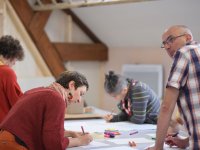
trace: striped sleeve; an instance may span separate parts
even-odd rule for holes
[[[117,122],[124,121],[128,121],[128,115],[124,112],[126,111],[123,111],[121,107],[123,107],[121,105],[121,101],[120,103],[117,104],[119,105],[117,105],[120,111],[117,115],[114,115],[112,119],[111,118],[110,122]]]
[[[143,88],[141,84],[142,83],[139,83],[140,85],[133,89],[132,96],[131,94],[132,104],[132,111],[133,115],[130,117],[130,121],[137,124],[141,124],[145,122],[146,116],[147,111],[146,113],[146,111],[148,103],[149,95],[148,91]]]
[[[112,122],[117,122],[124,121],[128,121],[128,115],[123,111],[122,111],[118,114],[113,116],[113,118],[109,121]]]

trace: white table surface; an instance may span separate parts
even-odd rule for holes
[[[142,150],[151,145],[154,144],[155,140],[151,137],[155,137],[156,127],[156,125],[146,124],[139,125],[128,122],[107,123],[105,120],[101,119],[81,119],[79,120],[66,120],[64,124],[66,130],[79,131],[81,131],[81,126],[83,126],[85,131],[91,133],[94,137],[94,141],[90,144],[87,146],[76,147],[72,148],[68,148],[68,150],[116,150],[130,150],[130,148],[128,145],[128,141],[131,140],[135,141],[136,145],[135,149],[131,148],[133,150]],[[122,134],[120,135],[115,136],[115,138],[103,138],[103,134],[106,129],[113,129],[117,130]],[[94,108],[95,109],[95,113],[106,114],[110,112],[108,112],[100,109]],[[176,148],[169,148],[168,146],[164,149],[169,150],[179,150]],[[138,131],[138,133],[136,134],[130,135],[131,131],[132,133],[134,131]],[[101,138],[96,138],[96,134],[102,135],[101,136]]]

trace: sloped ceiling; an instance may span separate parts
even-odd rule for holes
[[[189,26],[194,34],[194,38],[198,41],[200,41],[200,25],[199,12],[200,0],[157,0],[159,1],[144,2],[134,3],[120,4],[104,6],[100,6],[79,8],[72,9],[75,13],[104,43],[110,47],[122,48],[145,47],[160,47],[161,39],[161,35],[165,29],[169,26],[176,24],[183,24]]]

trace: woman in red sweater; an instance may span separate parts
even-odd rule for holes
[[[89,144],[92,140],[91,134],[85,134],[69,131],[64,131],[64,119],[65,109],[68,104],[72,102],[81,102],[83,96],[87,91],[89,86],[87,81],[85,77],[81,74],[77,72],[66,71],[60,75],[58,79],[54,83],[47,87],[41,87],[37,88],[27,91],[13,107],[8,114],[0,126],[0,150],[60,150],[64,150],[68,147],[80,146]]]
[[[2,36],[0,39],[0,124],[11,108],[16,102],[19,98],[19,97],[23,95],[23,94],[17,82],[16,74],[15,73],[11,68],[15,63],[17,60],[21,60],[24,58],[24,54],[23,49],[19,41],[11,36],[5,35],[7,36]]]

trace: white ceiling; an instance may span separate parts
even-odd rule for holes
[[[194,39],[200,42],[200,10],[199,8],[200,4],[200,0],[160,0],[156,1],[146,2],[133,3],[119,4],[103,6],[99,6],[79,8],[72,9],[82,21],[105,43],[110,47],[124,48],[143,47],[160,47],[161,40],[161,36],[164,30],[169,26],[176,24],[182,24],[186,25],[190,27],[194,35]]]

